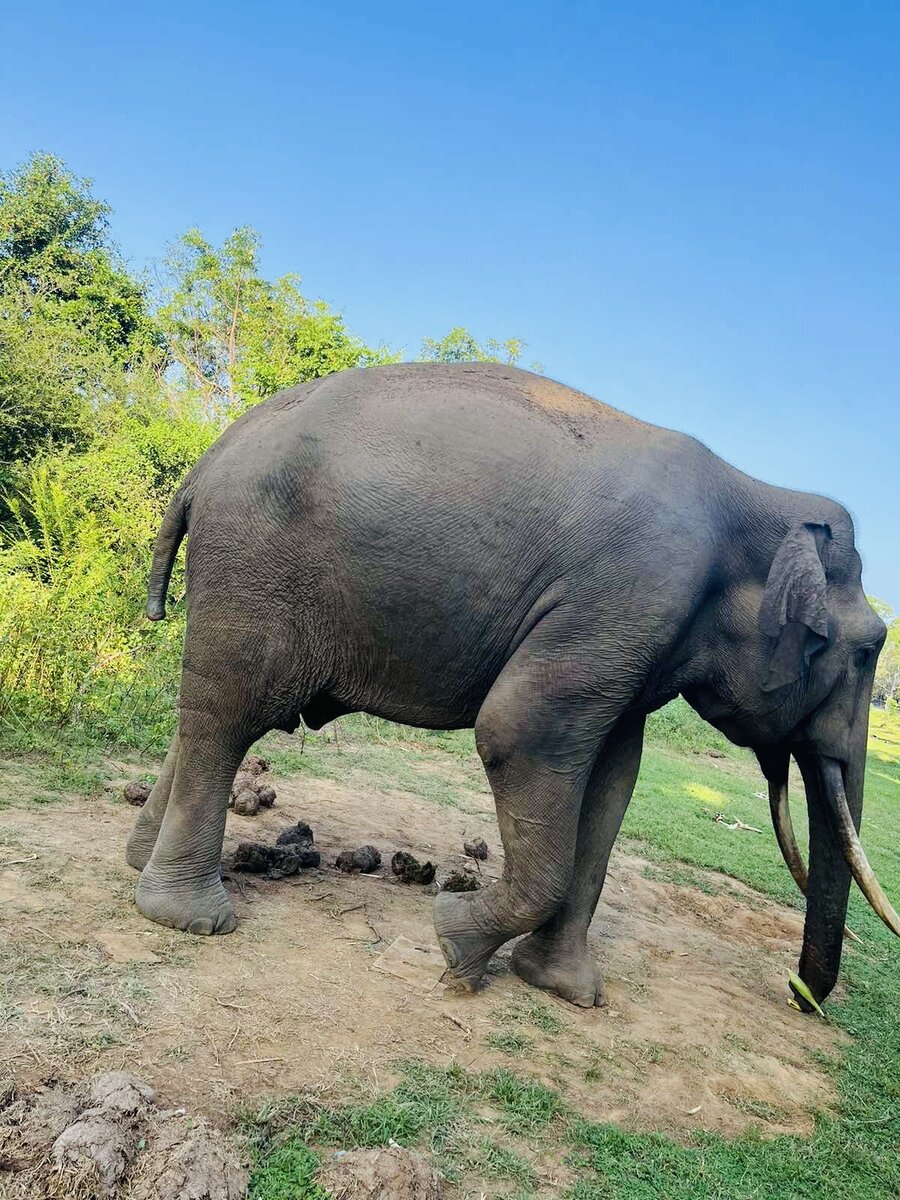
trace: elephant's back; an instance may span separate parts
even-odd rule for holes
[[[189,586],[196,606],[249,603],[243,580],[264,578],[260,620],[293,623],[298,644],[314,639],[329,646],[329,675],[344,682],[336,694],[343,704],[417,723],[438,720],[466,721],[536,613],[563,605],[582,612],[587,623],[612,586],[637,596],[643,579],[658,594],[655,548],[666,541],[686,548],[696,522],[677,516],[684,492],[657,471],[661,452],[671,468],[689,441],[650,427],[550,381],[506,366],[409,365],[345,372],[272,397],[230,428],[198,472],[190,513]],[[366,692],[374,676],[394,681],[393,708]]]

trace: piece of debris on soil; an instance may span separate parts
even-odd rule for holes
[[[393,874],[397,876],[402,883],[428,885],[434,880],[436,873],[436,866],[431,862],[420,863],[413,855],[403,851],[396,851],[391,860],[391,867]]]
[[[151,785],[143,782],[129,782],[123,789],[123,795],[125,800],[130,804],[134,806],[143,806],[148,799],[152,789]]]
[[[374,970],[394,976],[414,985],[429,993],[433,993],[446,969],[447,964],[442,953],[436,946],[417,944],[404,935],[400,935],[375,959],[372,965]]]
[[[327,1160],[316,1180],[335,1200],[440,1200],[444,1193],[443,1180],[424,1156],[398,1146],[379,1149],[340,1151]]]
[[[464,871],[452,871],[442,883],[441,890],[451,892],[466,892],[478,890],[481,886],[478,880],[472,875]]]
[[[0,1194],[12,1200],[46,1200],[77,1197],[92,1200],[244,1200],[249,1182],[248,1170],[225,1138],[202,1121],[186,1118],[183,1111],[159,1111],[152,1087],[128,1071],[111,1071],[76,1085],[48,1087],[34,1094],[18,1095],[6,1088],[0,1102]]]
[[[353,850],[344,850],[338,855],[334,865],[340,870],[346,873],[358,872],[370,873],[376,870],[381,866],[382,860],[380,852],[373,845],[365,845]]]
[[[238,815],[252,816],[257,814],[260,808],[271,808],[276,800],[275,788],[261,778],[269,764],[266,760],[256,755],[250,755],[244,761],[236,774],[231,790],[230,805]]]
[[[746,824],[737,817],[731,822],[725,813],[718,813],[713,817],[716,823],[724,824],[729,830],[740,830],[758,833],[764,832],[756,827]]]
[[[264,874],[271,879],[277,879],[296,874],[299,870],[320,866],[320,852],[309,844],[294,844],[270,846],[260,843],[243,841],[238,843],[229,863],[231,869],[247,873]]]
[[[483,838],[478,838],[473,840],[464,842],[464,850],[466,854],[474,859],[484,861],[489,857],[489,848],[486,842]]]

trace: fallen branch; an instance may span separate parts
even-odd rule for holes
[[[717,813],[714,819],[716,823],[720,823],[730,830],[739,830],[748,831],[761,834],[763,830],[749,825],[737,818],[730,822],[726,814],[722,813]]]

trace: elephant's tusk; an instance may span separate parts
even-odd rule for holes
[[[802,894],[806,894],[808,883],[808,872],[796,839],[790,814],[789,803],[788,781],[786,777],[776,782],[769,781],[769,797],[771,814],[778,844],[790,872]],[[845,924],[844,931],[845,936],[858,944],[863,944],[863,940]]]
[[[870,905],[893,933],[900,937],[900,918],[894,909],[868,862],[847,803],[841,766],[835,759],[821,758],[820,763],[824,794],[829,805],[844,855],[857,883]]]
[[[788,780],[786,774],[783,779],[776,781],[769,781],[769,798],[771,814],[779,847],[786,863],[801,893],[806,894],[808,882],[808,872],[795,838],[789,807]]]

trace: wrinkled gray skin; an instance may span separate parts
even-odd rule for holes
[[[865,600],[850,516],[832,500],[766,485],[737,471],[692,438],[641,422],[549,380],[504,365],[398,365],[345,372],[278,394],[233,424],[190,473],[169,509],[157,542],[147,615],[161,619],[174,552],[189,531],[187,627],[178,734],[129,842],[128,861],[139,870],[137,906],[151,920],[200,934],[231,931],[236,921],[219,873],[229,787],[247,747],[268,730],[321,725],[356,709],[423,728],[473,728],[493,793],[505,852],[504,879],[476,893],[437,895],[434,924],[453,976],[475,988],[496,948],[520,934],[513,962],[520,976],[581,1005],[598,1003],[602,985],[585,943],[614,842],[638,773],[645,716],[678,694],[734,742],[754,748],[769,779],[780,779],[793,752],[805,776],[811,831],[807,918],[799,972],[820,1001],[837,981],[850,877],[824,802],[823,764],[837,761],[856,826],[860,820],[869,695],[884,628]]]

